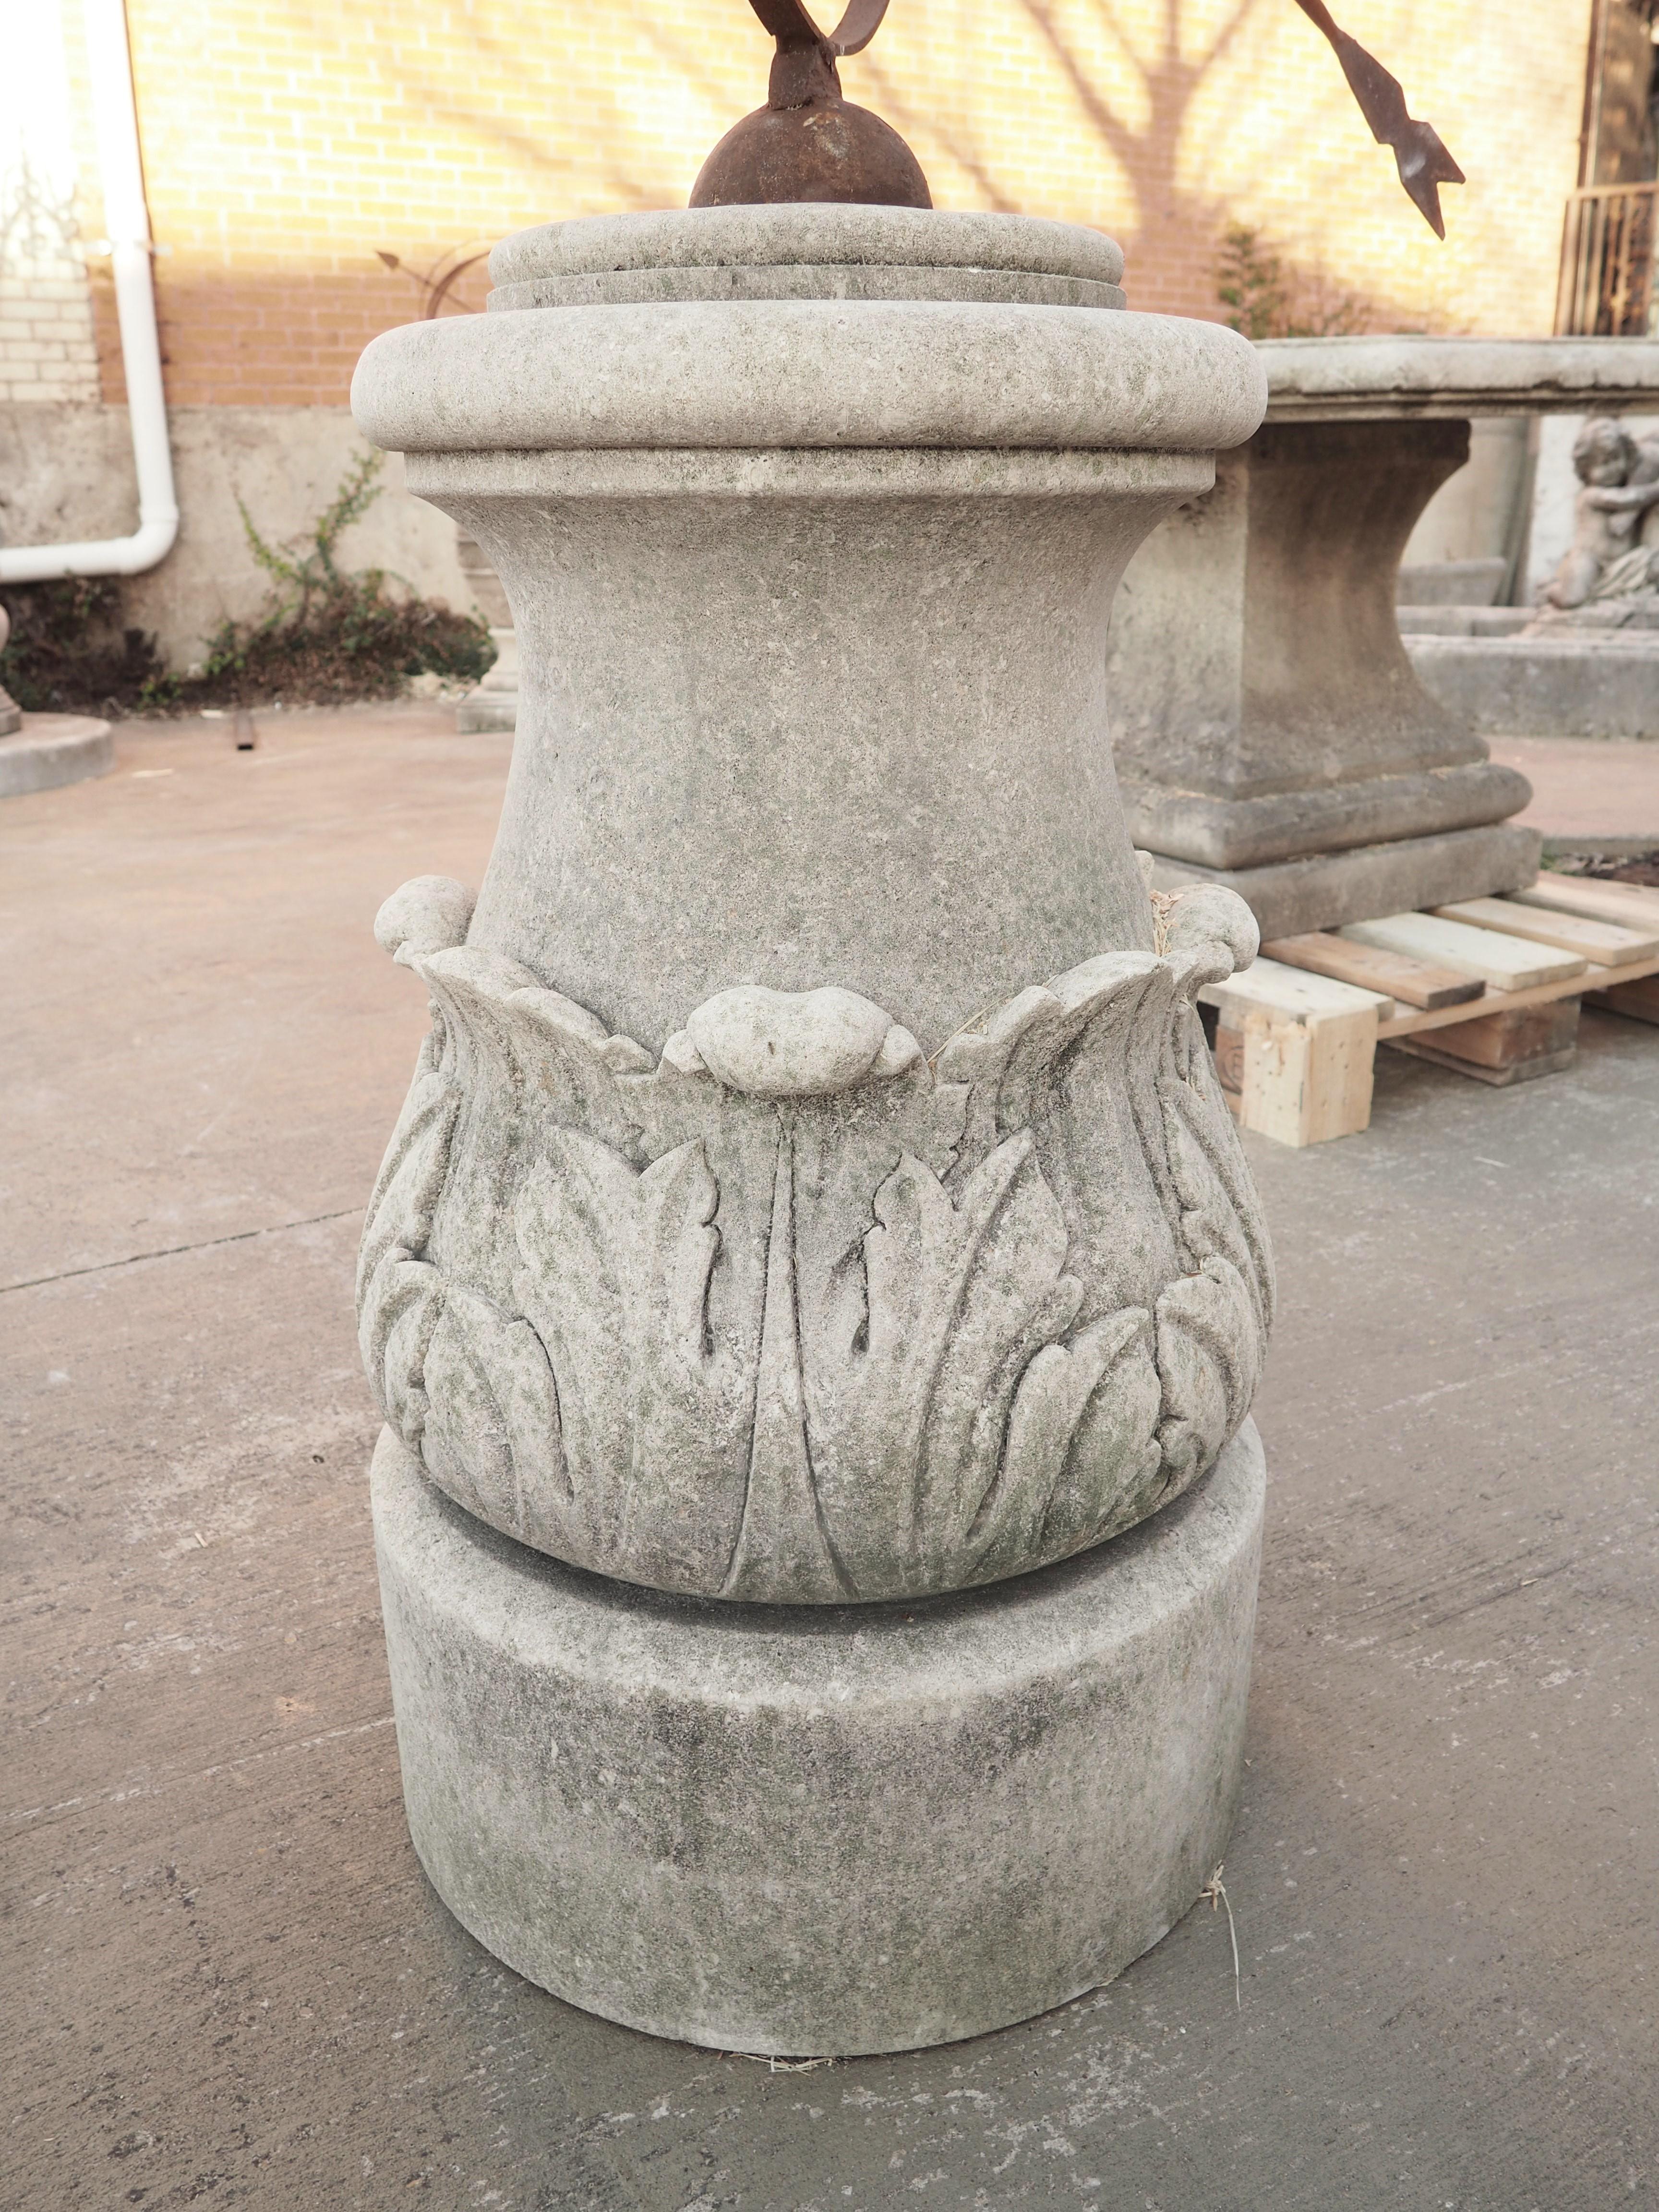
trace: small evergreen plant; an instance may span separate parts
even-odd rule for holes
[[[1352,293],[1336,291],[1319,272],[1300,273],[1287,270],[1283,258],[1266,243],[1261,228],[1234,221],[1225,227],[1218,250],[1217,299],[1226,310],[1226,324],[1252,341],[1273,338],[1358,335],[1369,329],[1370,318],[1364,301]]]

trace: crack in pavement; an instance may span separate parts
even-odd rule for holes
[[[270,1224],[194,1243],[127,1255],[121,1258],[64,1270],[58,1273],[0,1285],[0,1295],[119,1268],[167,1256],[174,1256],[349,1218],[363,1211],[362,1205],[281,1224]]]

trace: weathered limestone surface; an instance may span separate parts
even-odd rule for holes
[[[1132,834],[1159,857],[1158,882],[1221,881],[1249,898],[1266,935],[1279,936],[1410,906],[1522,886],[1535,871],[1539,848],[1532,833],[1504,826],[1530,796],[1523,777],[1492,763],[1471,719],[1420,684],[1400,635],[1395,602],[1400,555],[1431,493],[1467,459],[1468,417],[1619,404],[1659,383],[1659,345],[1590,339],[1524,342],[1361,338],[1271,342],[1261,347],[1271,385],[1267,422],[1245,445],[1219,460],[1215,490],[1184,508],[1143,548],[1127,572],[1114,615],[1112,661],[1118,763]]]
[[[1659,436],[1638,437],[1615,420],[1591,417],[1573,444],[1575,535],[1554,574],[1540,588],[1537,609],[1473,610],[1467,607],[1401,615],[1407,649],[1422,684],[1449,710],[1480,733],[1647,739],[1659,735]]]
[[[374,1519],[405,1792],[413,1839],[434,1886],[468,1929],[515,1970],[578,2004],[641,2028],[721,2048],[790,2054],[890,2051],[969,2037],[1050,2008],[1114,1976],[1173,1925],[1222,1856],[1240,1785],[1264,1483],[1260,1443],[1248,1423],[1206,1480],[1139,1531],[1073,1562],[981,1592],[896,1606],[799,1611],[665,1598],[568,1569],[500,1538],[446,1501],[389,1431],[374,1459]]]
[[[1520,735],[1632,740],[1659,738],[1659,635],[1632,625],[1601,633],[1589,627],[1533,636],[1411,635],[1405,642],[1418,678],[1447,709],[1486,736]]]
[[[1013,229],[1005,216],[884,208],[874,219],[864,206],[728,205],[699,211],[695,228],[677,213],[578,219],[527,230],[503,242],[492,259],[492,309],[674,300],[787,298],[965,300],[1121,308],[1122,252],[1114,240],[1077,226],[1026,217]]]
[[[368,1212],[359,1281],[362,1351],[402,1467],[457,1542],[386,1598],[412,1820],[441,1891],[507,1956],[583,2001],[670,2033],[824,2051],[963,2033],[1054,2002],[1152,1942],[1203,1881],[1224,1826],[1249,1632],[1222,1565],[1143,1682],[1133,1639],[1090,1674],[1095,1585],[1136,1523],[1182,1544],[1179,1500],[1212,1471],[1246,1419],[1271,1323],[1272,1272],[1258,1207],[1194,1010],[1196,993],[1255,957],[1255,923],[1224,887],[1149,897],[1116,796],[1103,640],[1122,567],[1157,520],[1210,483],[1212,448],[1249,434],[1265,397],[1255,356],[1224,329],[1122,313],[1110,242],[1017,218],[798,206],[553,225],[499,250],[496,313],[391,333],[368,349],[354,390],[360,422],[482,546],[506,588],[522,656],[514,759],[496,848],[480,892],[422,878],[386,902],[376,932],[428,990],[434,1024]],[[804,1853],[845,1777],[843,1895],[891,1893],[894,1929],[912,1925],[961,1852],[930,1837],[946,1798],[980,1790],[981,1909],[893,1990],[881,1916],[838,1918],[780,1875],[781,1918],[729,1855],[676,1936],[672,1881],[580,1892],[562,1872],[580,1844],[544,1781],[538,1747],[585,1583],[634,1619],[641,1587],[723,1605],[706,1632],[760,1657],[744,1702],[778,1757],[711,1782],[690,1720],[654,1769],[700,1820],[711,1788],[747,1805],[744,1832]],[[1034,1573],[1079,1553],[1092,1565],[1052,1590],[1053,1620],[981,1706],[879,1609],[994,1584],[982,1621],[1023,1620]],[[1095,1769],[1136,1854],[1022,1956],[1011,1899],[1049,1880],[1048,1832]],[[854,1685],[811,1798],[792,1653]],[[581,1730],[629,1741],[641,1712],[633,1662],[583,1671]],[[990,1747],[1048,1693],[1057,1636],[1079,1656],[1080,1686],[998,1780]],[[447,1591],[477,1558],[520,1575],[510,1632]],[[866,1644],[915,1656],[927,1693],[860,1674]],[[890,1874],[864,1799],[879,1781],[910,1856]],[[873,270],[912,297],[856,296]],[[468,1660],[449,1623],[486,1635]]]

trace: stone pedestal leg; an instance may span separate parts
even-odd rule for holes
[[[1490,763],[1485,742],[1431,697],[1417,678],[1399,635],[1395,586],[1401,553],[1429,497],[1468,456],[1467,422],[1403,420],[1269,422],[1237,452],[1219,457],[1217,486],[1149,540],[1130,565],[1115,605],[1110,644],[1116,757],[1132,834],[1158,857],[1160,883],[1223,882],[1249,900],[1267,938],[1523,885],[1537,871],[1536,836],[1505,825],[1531,797],[1524,777]]]

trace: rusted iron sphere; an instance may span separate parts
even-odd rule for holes
[[[873,112],[843,100],[836,59],[867,46],[884,15],[889,0],[852,0],[833,33],[821,33],[800,0],[750,0],[756,14],[776,40],[766,106],[746,116],[722,137],[703,164],[690,194],[690,207],[823,201],[929,208],[933,204],[927,182],[915,157],[901,137]]]

